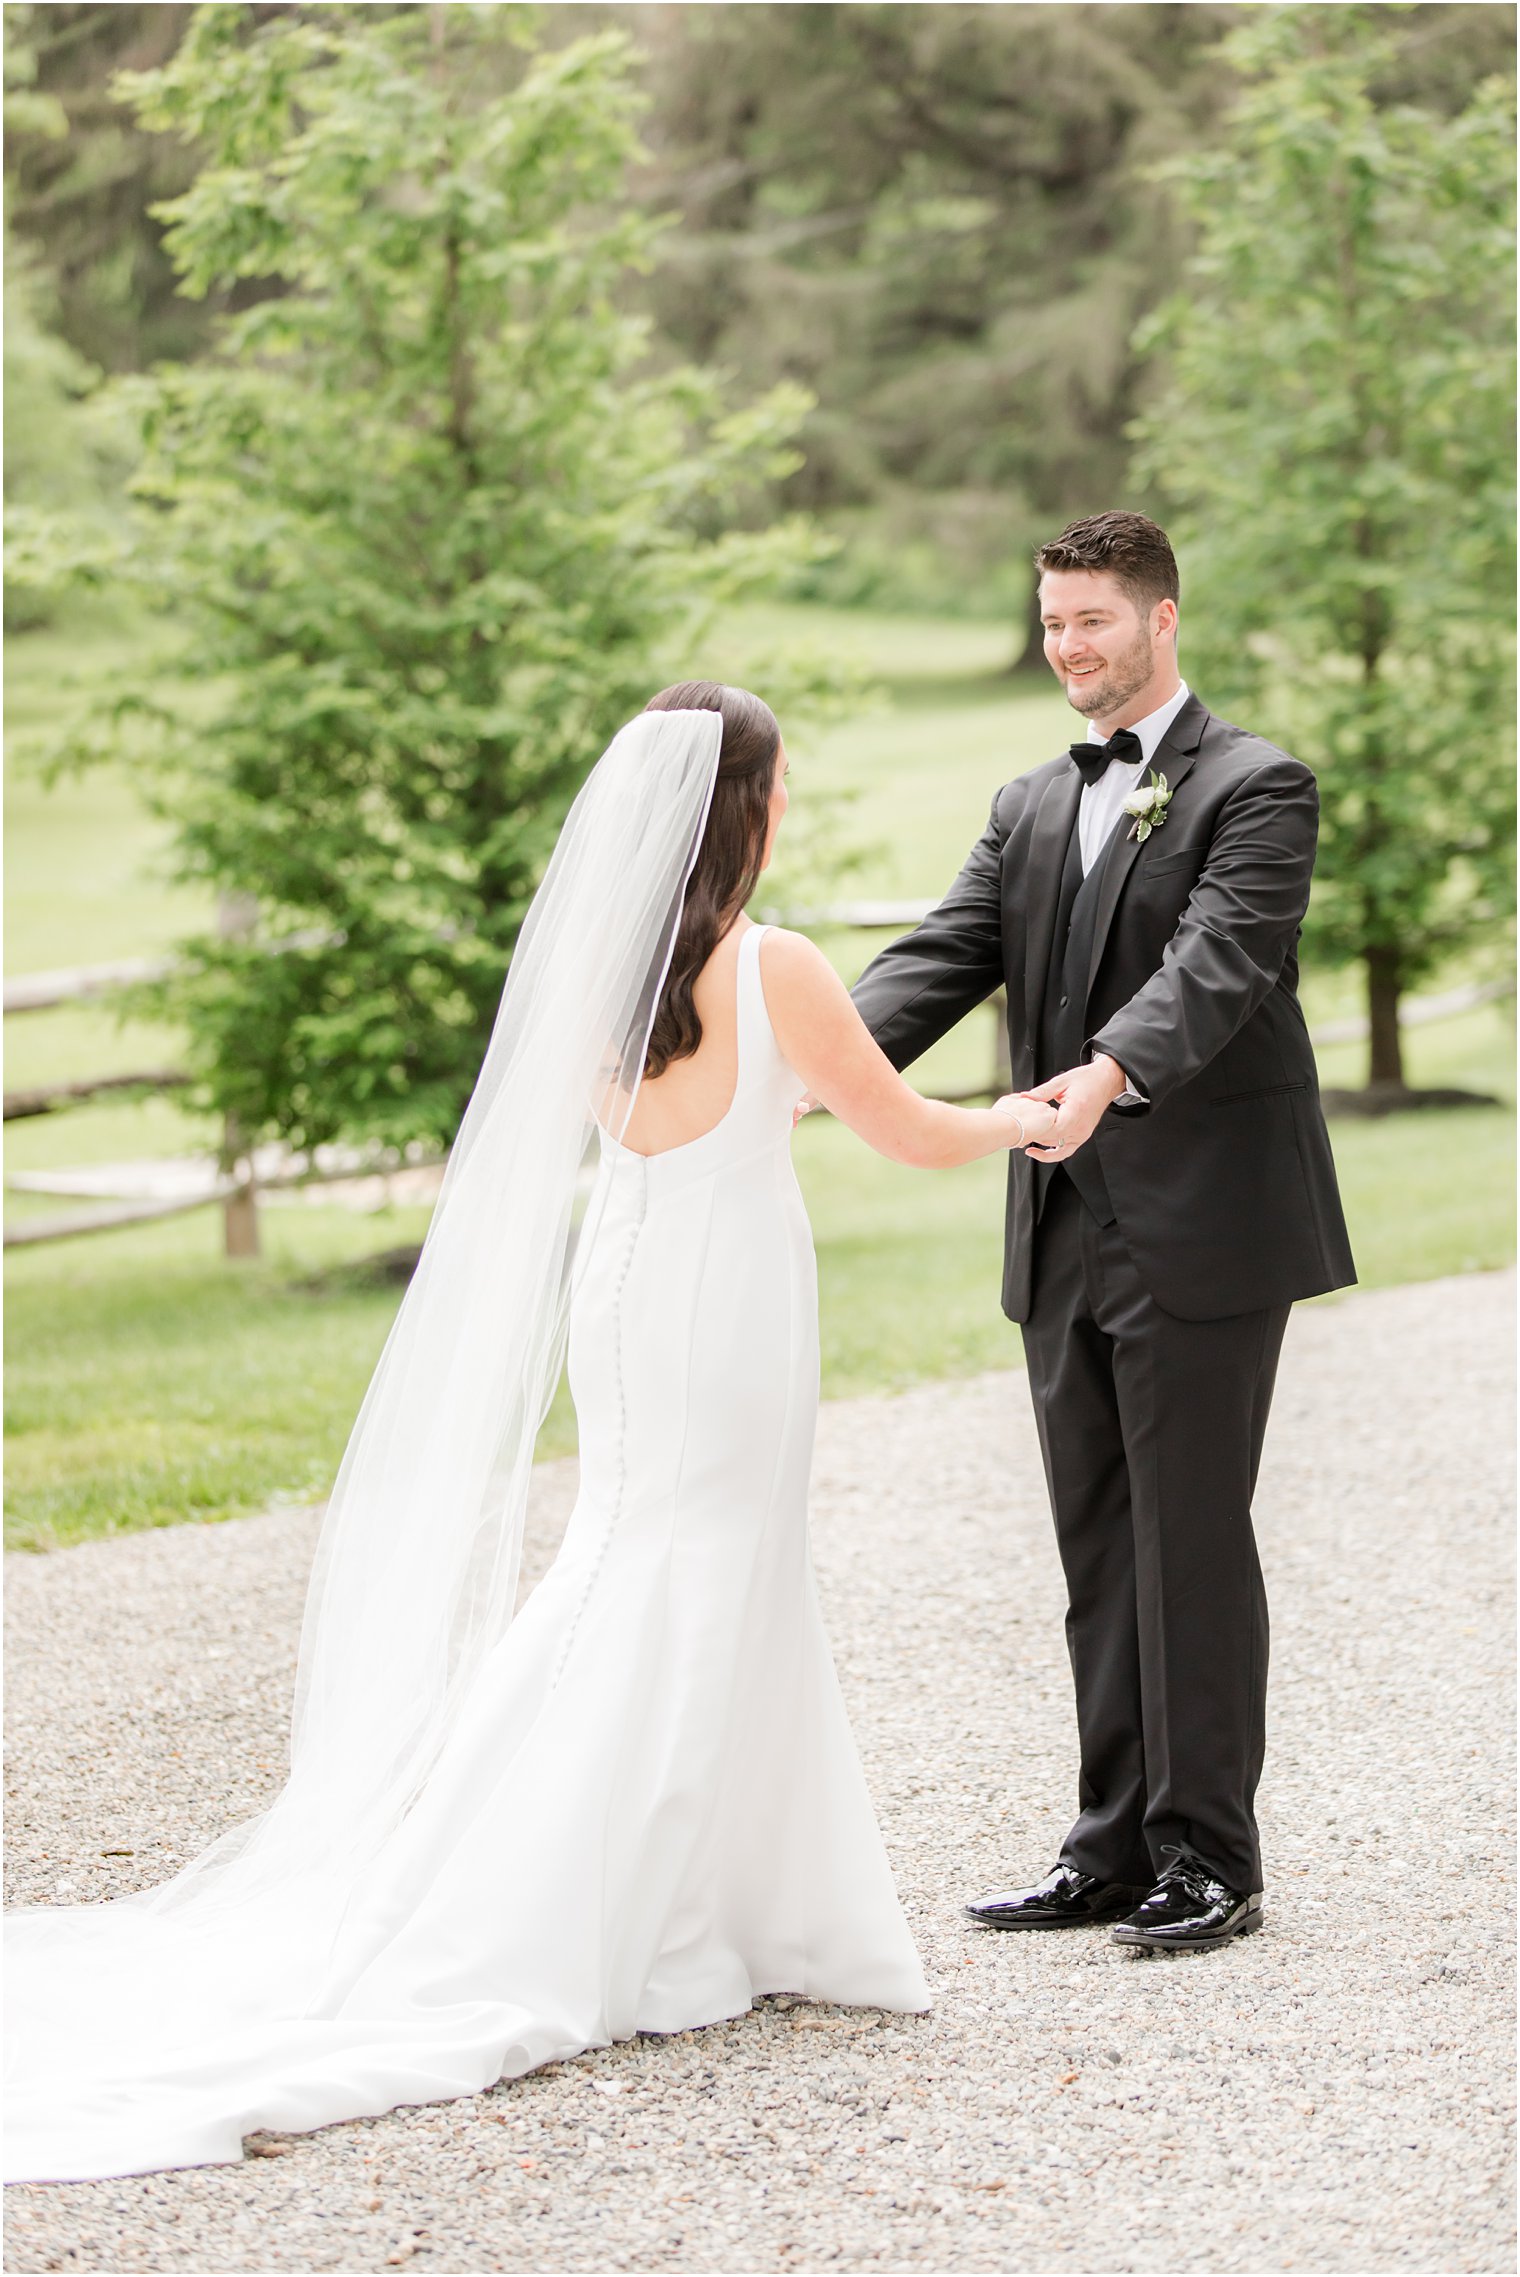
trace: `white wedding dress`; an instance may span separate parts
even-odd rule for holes
[[[250,2131],[296,2130],[481,2091],[499,2079],[643,2031],[667,2033],[732,2017],[771,1992],[912,2011],[929,2006],[927,1987],[895,1890],[830,1657],[809,1556],[806,1501],[818,1392],[816,1284],[811,1234],[790,1159],[792,1114],[803,1087],[777,1046],[764,1003],[758,926],[738,947],[738,1079],[729,1111],[703,1136],[647,1159],[604,1135],[572,1281],[569,1362],[581,1444],[581,1490],[557,1562],[482,1662],[420,1794],[381,1850],[347,1886],[329,1869],[246,1906],[230,1971],[228,1924],[140,1912],[135,1901],[13,1914],[8,1941],[8,2179],[67,2179],[236,2160]]]

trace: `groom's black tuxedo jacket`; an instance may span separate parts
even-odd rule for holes
[[[1355,1277],[1297,984],[1297,938],[1310,891],[1319,804],[1312,771],[1270,744],[1216,717],[1190,695],[1153,757],[1173,793],[1164,823],[1141,843],[1123,818],[1099,858],[1086,961],[1082,1058],[1111,1053],[1148,1104],[1107,1110],[1092,1140],[1115,1218],[1146,1289],[1167,1312],[1194,1321],[1272,1307],[1349,1284]],[[936,910],[874,960],[852,992],[863,1017],[894,1065],[904,1068],[1000,984],[1006,985],[1013,1087],[1028,1088],[1062,1070],[1039,1064],[1042,1014],[1048,1039],[1051,962],[1070,953],[1056,937],[1082,778],[1066,753],[1005,785],[957,880]],[[1010,1154],[1003,1307],[1014,1321],[1028,1317],[1038,1175],[1027,1156]]]

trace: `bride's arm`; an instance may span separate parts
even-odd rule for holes
[[[762,985],[771,1022],[783,1054],[817,1099],[875,1150],[892,1160],[919,1167],[947,1168],[1042,1138],[1056,1119],[1045,1103],[1012,1096],[985,1110],[962,1108],[922,1098],[897,1072],[868,1031],[843,984],[821,952],[802,935],[772,927],[760,944]]]

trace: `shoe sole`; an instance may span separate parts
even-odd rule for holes
[[[1119,1927],[1110,1932],[1111,1941],[1125,1948],[1152,1951],[1184,1951],[1210,1949],[1258,1931],[1264,1926],[1264,1911],[1258,1908],[1233,1925],[1213,1933],[1182,1937],[1126,1931]]]
[[[1121,1917],[1128,1908],[1116,1908],[1109,1912],[1078,1917],[1074,1916],[1039,1919],[1028,1918],[997,1921],[977,1914],[969,1908],[963,1908],[964,1916],[979,1928],[1001,1931],[1041,1932],[1098,1927]]]

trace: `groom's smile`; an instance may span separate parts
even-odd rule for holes
[[[1164,676],[1175,686],[1174,613],[1168,603],[1162,611],[1144,615],[1116,578],[1101,571],[1047,571],[1040,582],[1045,656],[1062,685],[1070,705],[1084,716],[1117,728],[1141,717],[1170,691],[1159,684]]]

